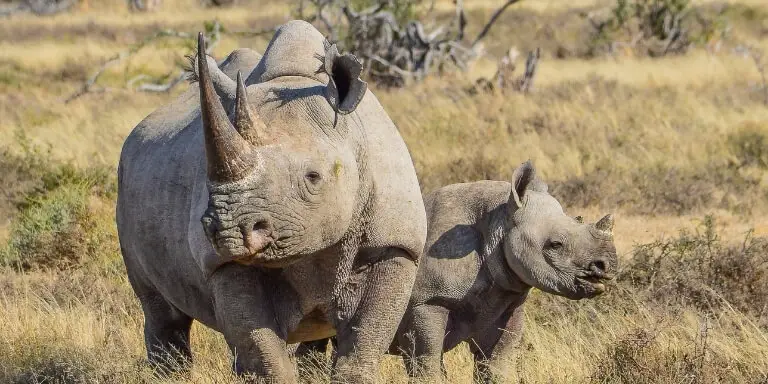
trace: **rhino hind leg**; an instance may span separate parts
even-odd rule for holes
[[[153,294],[140,297],[145,316],[145,325],[144,330],[148,361],[158,374],[163,375],[187,371],[191,363],[191,353],[189,340],[192,318],[183,313],[169,303],[158,294]]]

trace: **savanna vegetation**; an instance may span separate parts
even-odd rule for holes
[[[509,383],[768,383],[768,84],[768,4],[758,0],[713,1],[637,0],[526,0],[509,7],[483,41],[485,54],[463,71],[446,71],[400,88],[371,85],[408,143],[424,192],[446,184],[481,179],[507,179],[516,165],[530,158],[570,214],[595,219],[607,211],[616,213],[615,239],[622,261],[620,274],[605,296],[579,303],[534,291],[528,306],[524,342],[517,360],[509,362]],[[189,377],[156,377],[144,363],[141,311],[126,278],[114,225],[116,166],[122,140],[143,117],[187,88],[183,82],[165,93],[138,90],[140,82],[164,83],[177,77],[198,29],[221,33],[213,52],[218,60],[238,46],[263,50],[271,34],[239,33],[267,29],[297,15],[293,1],[240,0],[230,7],[212,7],[195,0],[164,0],[151,12],[132,12],[124,0],[74,4],[69,11],[45,17],[28,12],[0,19],[0,325],[0,383],[52,383],[235,382],[223,337],[196,323],[191,336],[196,363]],[[472,91],[477,79],[495,76],[497,61],[513,47],[522,52],[542,49],[534,85],[530,92]],[[464,0],[468,35],[474,37],[502,0]],[[471,355],[464,345],[445,357],[450,382],[471,382]],[[424,1],[409,8],[406,17],[443,20],[453,18],[451,0]],[[401,361],[387,356],[380,373],[383,382],[407,382]],[[308,382],[325,382],[324,362],[302,366]],[[86,93],[83,87],[105,63],[127,51],[131,55],[105,68]],[[524,54],[516,64],[521,73]]]

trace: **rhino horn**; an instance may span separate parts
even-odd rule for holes
[[[206,154],[208,166],[208,176],[211,181],[220,182],[234,181],[244,178],[251,168],[247,159],[247,155],[251,148],[248,142],[242,137],[231,123],[215,90],[212,82],[206,57],[205,42],[204,34],[200,33],[198,37],[198,58],[201,111],[205,140]]]
[[[612,234],[613,227],[614,225],[614,219],[612,214],[608,214],[599,220],[595,225],[596,229],[608,234]]]
[[[234,124],[235,128],[244,139],[254,146],[259,146],[264,145],[263,134],[266,128],[264,123],[252,108],[249,103],[245,85],[240,71],[237,72],[237,83],[234,116]]]

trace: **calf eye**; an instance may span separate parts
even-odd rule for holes
[[[314,185],[318,184],[322,179],[322,177],[319,173],[314,171],[309,171],[305,176],[306,180],[308,181]]]

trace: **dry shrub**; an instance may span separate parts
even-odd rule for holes
[[[619,338],[606,352],[604,358],[599,360],[591,376],[591,383],[623,383],[630,384],[663,383],[673,384],[682,383],[731,383],[736,379],[742,382],[745,377],[752,378],[751,383],[764,383],[767,377],[754,367],[719,353],[709,345],[709,321],[704,319],[697,335],[691,340],[685,340],[685,346],[671,346],[659,337],[662,329],[635,329]]]
[[[742,166],[754,166],[765,169],[768,168],[768,123],[746,122],[738,130],[728,135],[727,141],[734,155]]]
[[[724,243],[716,232],[715,221],[711,216],[706,216],[696,231],[681,231],[677,238],[665,239],[637,246],[630,261],[626,264],[618,278],[618,283],[647,301],[669,307],[693,307],[704,313],[716,314],[732,308],[756,318],[762,324],[768,327],[768,238],[755,238],[749,232],[741,244],[735,245]]]
[[[16,210],[16,206],[23,203],[26,193],[37,188],[42,185],[42,175],[47,165],[46,158],[48,157],[36,150],[30,152],[29,147],[22,147],[24,154],[19,154],[11,151],[7,148],[0,150],[0,216],[4,216],[9,219],[14,216]]]
[[[671,54],[681,54],[686,52],[694,42],[701,41],[705,42],[717,35],[724,35],[728,29],[722,18],[725,6],[714,14],[695,8],[690,0],[616,0],[607,17],[598,21],[590,19],[594,30],[591,46],[590,55],[596,55],[607,53],[613,54],[618,51],[627,50],[640,54],[656,57]]]
[[[586,175],[552,183],[552,193],[566,206],[586,207],[595,205],[607,208],[621,207],[631,213],[649,215],[682,214],[696,212],[708,208],[721,208],[746,213],[752,210],[755,201],[759,201],[767,193],[761,185],[761,175],[742,171],[742,167],[727,161],[712,161],[699,168],[686,168],[661,164],[637,168],[630,170],[619,170],[608,166],[597,168]]]

